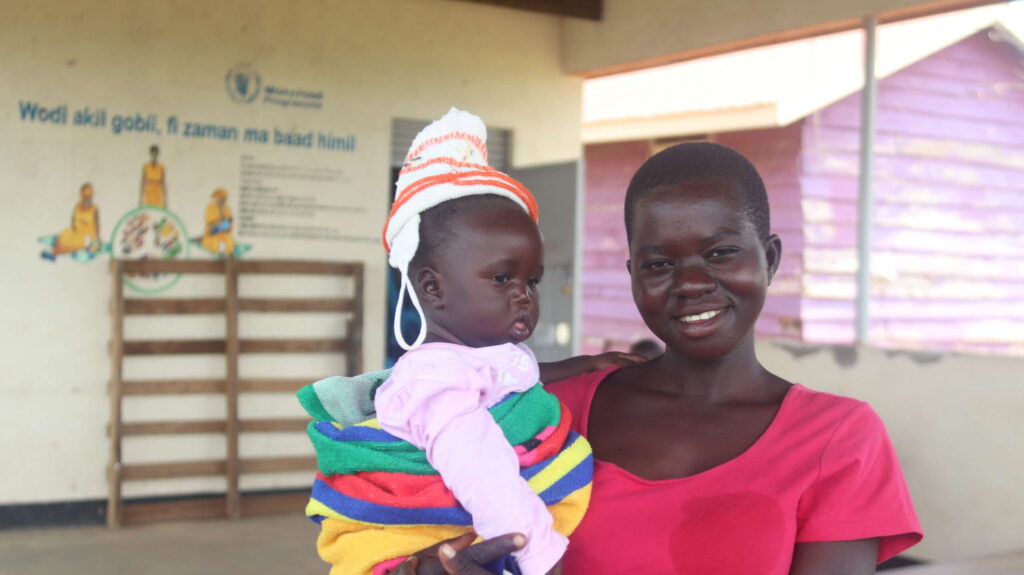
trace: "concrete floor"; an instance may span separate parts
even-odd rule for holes
[[[87,575],[325,575],[329,568],[316,556],[315,543],[318,528],[301,516],[282,515],[230,521],[225,520],[193,521],[136,526],[116,531],[100,527],[59,528],[0,532],[0,575],[52,575],[69,573]],[[895,569],[884,573],[895,575],[1024,575],[1024,551],[971,561]]]
[[[56,528],[33,530],[0,531],[0,575],[53,575],[71,573],[83,575],[326,575],[330,567],[316,555],[315,544],[318,528],[303,516],[280,515],[245,519],[236,521],[218,520],[165,523],[135,526],[116,531],[101,527]]]

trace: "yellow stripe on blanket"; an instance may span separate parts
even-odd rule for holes
[[[571,446],[560,453],[548,465],[529,480],[528,484],[535,493],[540,493],[548,489],[586,459],[591,453],[590,445],[580,436],[575,440]]]
[[[347,426],[337,422],[330,422],[334,427],[340,430],[344,429],[347,427],[365,427],[379,430],[383,430],[379,421],[375,418],[366,420],[366,421]]]
[[[439,541],[453,538],[471,531],[471,527],[439,525],[383,526],[355,521],[344,517],[311,501],[308,508],[327,516],[321,524],[321,531],[316,545],[322,559],[333,565],[329,575],[371,575],[374,565],[389,558],[405,556],[434,545]],[[553,528],[566,536],[570,535],[579,524],[588,505],[591,494],[591,484],[587,484],[548,508],[553,518]]]

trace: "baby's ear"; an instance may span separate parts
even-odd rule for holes
[[[444,280],[443,276],[430,266],[422,268],[415,272],[415,276],[413,279],[413,284],[419,299],[422,304],[428,305],[436,309],[444,309],[444,292],[443,288]]]

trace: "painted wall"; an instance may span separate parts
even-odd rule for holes
[[[852,97],[789,127],[711,135],[713,140],[740,150],[758,166],[769,189],[774,228],[783,238],[783,272],[770,289],[759,332],[759,358],[773,372],[808,386],[869,401],[884,419],[901,459],[927,537],[908,554],[930,560],[948,560],[1016,550],[1024,538],[1024,499],[1018,485],[1024,470],[1024,452],[1017,444],[1024,430],[1019,413],[1024,404],[1021,358],[860,348],[780,341],[775,330],[786,315],[798,309],[803,338],[819,338],[830,321],[826,304],[852,307],[850,290],[822,298],[830,283],[821,280],[821,270],[843,270],[839,281],[848,288],[851,283],[853,212],[856,197],[857,103]],[[999,299],[1016,280],[1022,250],[1018,248],[1020,191],[1018,114],[1007,110],[1022,94],[1012,89],[994,90],[993,86],[1014,85],[1015,58],[980,34],[883,81],[879,94],[879,263],[912,278],[911,270],[930,267],[944,277],[967,276],[956,285],[987,278],[992,284],[959,292],[957,298],[912,303],[928,309],[922,316],[940,318],[941,328],[921,328],[919,345],[942,344],[938,338],[957,329],[957,315],[981,314],[991,300],[1005,322],[1017,317],[1020,296]],[[651,142],[635,141],[586,146],[584,311],[584,350],[625,349],[629,342],[647,333],[632,303],[624,262],[627,256],[621,206],[630,176],[652,151]],[[920,231],[929,239],[913,251],[899,228],[912,230],[931,225],[939,228]],[[887,298],[899,283],[881,284],[879,314],[891,309]],[[853,314],[844,312],[842,337],[851,336]],[[792,291],[796,284],[807,293],[795,304]],[[827,247],[839,237],[843,243],[841,252]],[[1003,236],[1004,228],[1017,225],[1013,238]],[[945,203],[946,217],[935,214]],[[948,226],[974,226],[971,231]]]
[[[985,29],[879,82],[875,169],[875,194],[872,242],[872,341],[879,345],[937,351],[951,350],[1024,354],[1024,143],[1024,68],[1020,52],[1008,43],[994,41]],[[854,94],[805,118],[800,183],[805,222],[805,290],[802,316],[806,341],[849,343],[854,339],[854,317],[860,98]]]
[[[578,160],[580,81],[561,72],[561,26],[556,17],[441,0],[354,0],[297,3],[233,0],[218,2],[15,0],[0,4],[0,192],[7,208],[0,212],[0,242],[5,251],[0,290],[6,301],[0,312],[2,457],[8,471],[0,475],[0,504],[88,499],[105,497],[107,398],[110,281],[106,255],[84,264],[63,256],[52,262],[41,259],[37,238],[66,228],[82,182],[92,182],[105,237],[120,217],[138,204],[141,169],[151,143],[160,145],[171,210],[180,215],[192,236],[201,233],[205,209],[215,186],[229,189],[231,205],[241,217],[239,190],[246,176],[245,160],[298,169],[298,176],[276,182],[294,197],[309,196],[336,209],[317,221],[345,236],[340,241],[236,235],[252,247],[246,258],[359,260],[367,264],[365,366],[381,365],[384,339],[384,257],[378,241],[389,201],[389,149],[392,118],[434,119],[453,105],[478,113],[489,124],[514,131],[513,164],[523,167]],[[334,150],[185,137],[185,121],[303,133],[331,132],[356,138],[354,150]],[[125,460],[139,462],[223,457],[223,439],[212,435],[182,441],[166,438],[129,440]],[[126,418],[136,421],[222,417],[223,403],[218,397],[175,397],[160,402],[126,401]],[[336,356],[243,357],[241,376],[320,377],[345,369]],[[242,331],[257,336],[325,337],[345,329],[341,315],[322,321],[306,317],[277,315],[242,319]],[[197,316],[184,320],[138,319],[128,323],[128,338],[215,337],[224,334],[221,316]],[[231,85],[227,72],[243,62],[259,75],[264,95],[271,85],[321,94],[321,109],[242,100],[256,92]],[[132,359],[126,377],[219,377],[224,371],[220,356],[198,356],[186,360]],[[96,127],[31,120],[21,112],[24,102],[52,108],[108,110],[107,124]],[[257,434],[242,442],[242,456],[311,453],[303,434],[285,437]],[[127,496],[217,490],[223,483],[214,478],[131,483]],[[301,416],[291,396],[249,396],[241,405],[242,417]],[[113,132],[112,115],[154,114],[159,132]],[[222,287],[206,280],[181,281],[165,294],[177,297],[216,295]],[[308,473],[253,478],[243,490],[308,484]],[[286,287],[266,280],[241,285],[243,294],[273,295]],[[316,281],[301,288],[311,295],[337,295],[345,286]],[[171,115],[181,122],[178,134],[167,132]],[[193,245],[192,258],[212,257]]]
[[[938,356],[875,349],[785,344],[761,341],[758,347],[759,358],[770,370],[786,378],[825,391],[854,397],[870,402],[885,423],[897,451],[925,534],[924,540],[907,554],[929,560],[951,560],[1019,550],[1024,537],[1024,494],[1020,489],[1020,478],[1024,473],[1024,453],[1019,444],[1024,428],[1020,414],[1024,406],[1024,390],[1020,384],[1024,361],[1016,358],[983,357],[950,353]]]
[[[603,19],[599,22],[575,19],[565,20],[565,68],[567,72],[582,74],[608,73],[638,68],[641,62],[648,66],[677,60],[680,55],[711,47],[737,43],[760,37],[783,38],[784,34],[801,29],[814,29],[819,33],[856,27],[865,16],[873,14],[906,14],[908,10],[918,14],[927,7],[940,5],[949,10],[980,3],[960,0],[923,2],[919,0],[861,0],[857,2],[845,2],[841,0],[782,0],[771,2],[747,0],[724,3],[714,0],[691,0],[684,2],[668,0],[605,0]]]

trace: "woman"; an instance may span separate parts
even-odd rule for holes
[[[921,531],[895,455],[881,422],[866,403],[810,390],[771,373],[756,360],[753,330],[781,256],[781,241],[769,232],[768,201],[757,170],[737,152],[708,142],[674,146],[650,158],[634,175],[626,195],[625,220],[631,260],[627,261],[635,303],[649,329],[667,346],[665,354],[644,364],[575,377],[548,386],[573,412],[576,429],[591,441],[596,462],[591,506],[572,539],[563,563],[565,574],[659,573],[874,574],[875,565],[921,540]],[[470,547],[471,537],[463,537],[412,556],[392,573],[482,574],[477,565],[521,547],[523,536],[511,533]]]
[[[167,192],[164,165],[158,162],[159,150],[158,146],[152,145],[149,150],[150,158],[149,162],[144,163],[140,188],[140,206],[152,206],[162,208],[167,208]]]
[[[70,227],[63,230],[57,235],[50,252],[43,252],[43,258],[53,260],[59,255],[72,253],[83,250],[99,251],[102,245],[102,241],[100,237],[100,224],[98,207],[93,203],[94,189],[90,183],[85,183],[80,187],[79,198],[72,211]]]

